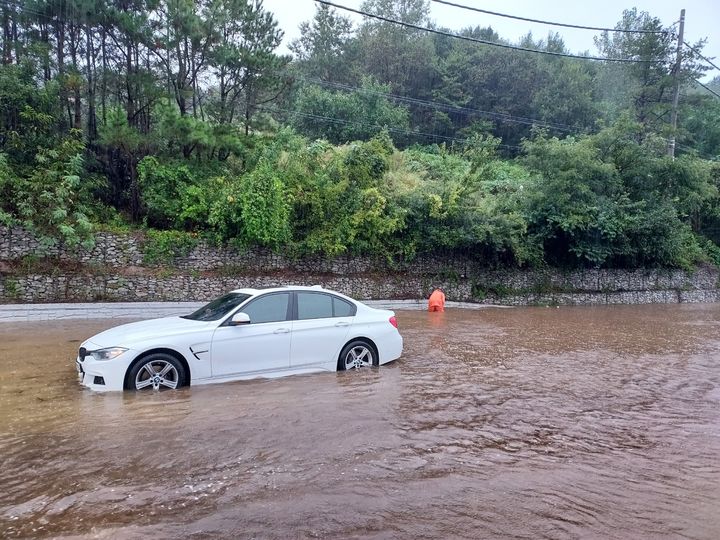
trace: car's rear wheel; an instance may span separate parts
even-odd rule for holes
[[[338,370],[343,370],[356,369],[378,365],[378,359],[375,351],[371,344],[363,340],[356,340],[347,344],[341,352],[338,364]]]
[[[144,358],[135,365],[131,370],[128,376],[128,387],[135,390],[156,390],[175,389],[182,385],[185,380],[185,370],[181,362],[171,355],[164,353],[154,353]]]

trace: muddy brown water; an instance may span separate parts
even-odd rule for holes
[[[161,538],[720,538],[720,305],[658,306],[452,310],[440,315],[416,311],[397,312],[406,348],[402,359],[379,369],[202,386],[173,392],[96,394],[79,386],[72,363],[79,341],[117,321],[0,323],[0,537]]]

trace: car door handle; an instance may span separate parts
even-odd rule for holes
[[[337,327],[344,327],[349,326],[349,322],[348,322],[340,321],[342,322],[338,322],[334,325]]]
[[[279,328],[274,331],[274,334],[279,334],[288,333],[290,330],[286,328]]]

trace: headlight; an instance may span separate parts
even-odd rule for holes
[[[115,358],[128,350],[127,348],[117,347],[110,348],[106,348],[87,352],[92,356],[94,360],[110,360]]]

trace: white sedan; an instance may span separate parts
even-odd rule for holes
[[[341,294],[316,286],[235,290],[216,299],[189,315],[163,318],[121,325],[98,334],[82,343],[76,362],[82,384],[95,390],[111,390],[174,389],[186,385],[356,368],[381,365],[401,357],[403,343],[393,311],[372,308]]]

